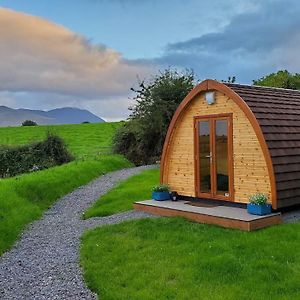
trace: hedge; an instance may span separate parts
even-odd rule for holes
[[[73,160],[72,156],[69,152],[63,140],[59,136],[48,134],[45,140],[40,142],[34,143],[28,145],[11,147],[7,146],[0,146],[0,177],[3,178],[11,177],[16,175],[30,172],[44,169],[69,162]]]

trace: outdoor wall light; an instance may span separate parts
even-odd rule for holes
[[[205,100],[208,105],[211,105],[215,103],[215,92],[213,91],[209,91],[211,92],[206,92],[205,96]]]

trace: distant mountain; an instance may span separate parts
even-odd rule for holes
[[[97,123],[104,122],[104,120],[95,115],[90,112],[89,111],[76,108],[71,108],[68,107],[64,108],[54,109],[47,112],[47,116],[51,118],[53,118],[57,120],[62,124],[76,124],[81,123],[87,121],[91,123]]]
[[[101,123],[106,121],[86,110],[76,108],[72,108],[68,107],[55,109],[48,111],[37,110],[21,109],[14,109],[4,106],[0,106],[0,127],[11,126],[17,126],[21,125],[23,121],[28,120],[36,121],[35,122],[40,125],[46,125],[69,124],[79,124],[83,122],[97,123]]]

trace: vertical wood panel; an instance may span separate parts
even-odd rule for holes
[[[173,132],[167,153],[163,177],[163,181],[171,186],[172,189],[185,196],[195,196],[194,145],[194,126],[193,120],[194,116],[228,113],[233,113],[233,119],[232,129],[233,133],[233,155],[234,195],[235,201],[246,203],[250,194],[257,192],[261,192],[270,195],[271,191],[270,180],[268,174],[268,170],[261,147],[252,126],[244,113],[235,102],[220,92],[216,92],[216,103],[212,105],[206,105],[204,98],[204,94],[197,95],[190,103],[180,117]]]

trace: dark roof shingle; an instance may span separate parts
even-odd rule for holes
[[[270,152],[274,168],[277,190],[277,198],[279,206],[284,206],[288,203],[300,203],[300,91],[275,88],[251,86],[225,83],[246,102],[258,121],[263,133]]]

